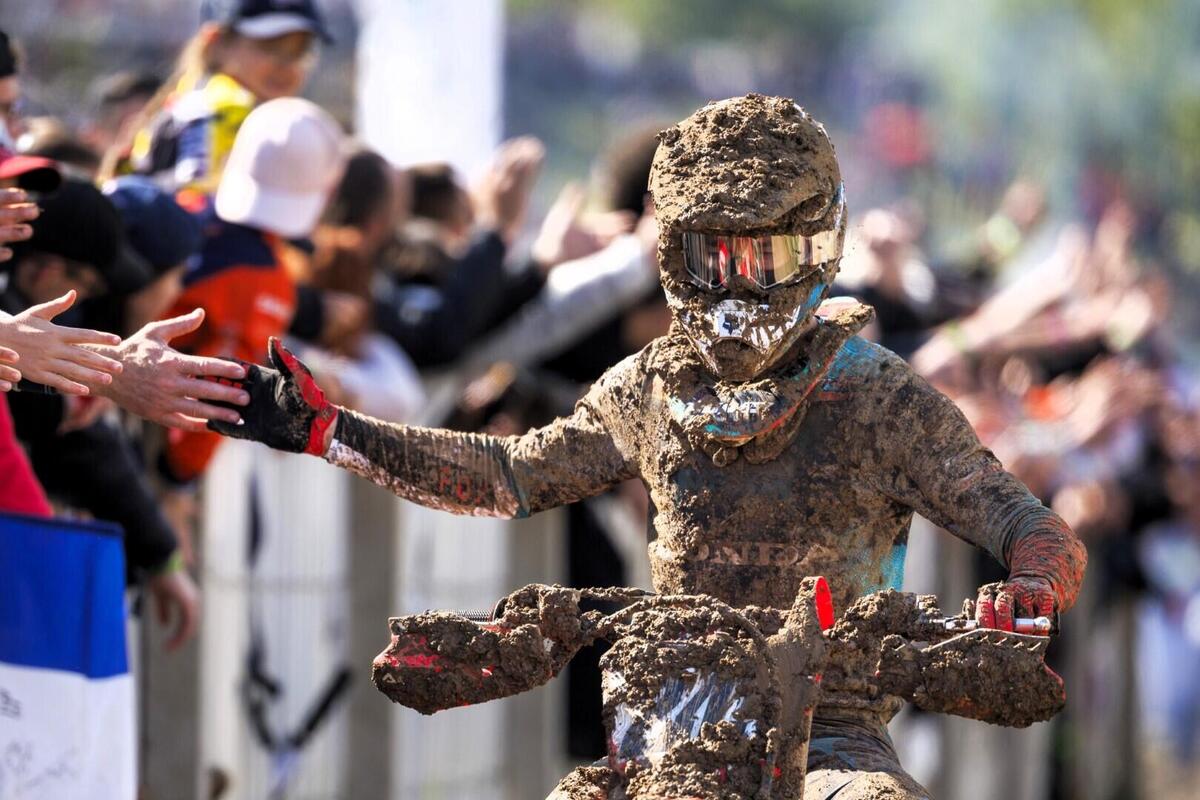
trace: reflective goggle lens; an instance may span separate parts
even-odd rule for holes
[[[747,237],[694,233],[683,233],[682,240],[685,266],[690,279],[707,290],[724,288],[733,276],[741,275],[763,289],[797,281],[808,275],[817,267],[841,256],[844,233],[844,201],[840,188],[837,199],[838,205],[833,228],[810,236],[798,235]]]

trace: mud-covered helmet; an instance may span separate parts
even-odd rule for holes
[[[660,230],[659,255],[661,278],[674,319],[706,365],[720,379],[747,382],[777,366],[802,335],[838,273],[847,220],[843,186],[834,148],[822,125],[790,99],[752,94],[708,104],[661,135],[649,180]]]

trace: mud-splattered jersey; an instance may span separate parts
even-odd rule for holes
[[[597,494],[624,479],[641,476],[650,493],[649,552],[658,591],[711,593],[734,605],[759,604],[789,607],[802,577],[822,573],[830,582],[838,608],[866,593],[900,584],[911,517],[915,510],[962,538],[987,550],[1004,564],[1012,541],[1043,526],[1061,531],[1063,524],[983,447],[959,410],[888,350],[857,337],[840,348],[795,437],[778,459],[755,465],[741,458],[721,467],[689,444],[667,409],[655,374],[647,368],[648,348],[610,369],[589,391],[570,416],[520,437],[507,438],[391,426],[347,412],[328,458],[360,472],[418,502],[460,513],[521,516]]]
[[[1008,565],[1017,543],[1050,562],[1065,561],[1063,596],[1074,597],[1087,556],[1065,524],[1004,469],[978,439],[959,409],[890,351],[855,336],[838,349],[794,437],[778,457],[758,464],[741,457],[723,466],[691,444],[670,413],[653,362],[653,344],[610,369],[578,403],[572,415],[518,437],[498,437],[392,425],[343,411],[327,459],[369,478],[418,503],[458,513],[520,517],[594,495],[623,480],[640,476],[650,493],[649,554],[655,590],[665,593],[708,593],[734,605],[791,606],[803,577],[822,574],[829,582],[837,609],[844,609],[862,595],[901,583],[910,518],[916,511]],[[887,715],[898,706],[882,697],[851,691],[851,696],[822,702]]]

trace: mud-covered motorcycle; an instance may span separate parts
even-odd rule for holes
[[[734,608],[710,596],[657,595],[636,589],[574,589],[531,584],[502,599],[490,613],[432,612],[390,619],[391,643],[373,662],[373,681],[390,699],[426,714],[509,696],[540,686],[555,676],[579,649],[602,638],[613,644],[602,659],[603,713],[608,736],[607,760],[569,773],[549,797],[555,800],[634,800],[638,798],[802,798],[810,725],[826,669],[844,675],[848,664],[866,664],[871,691],[902,697],[923,709],[1019,727],[1052,717],[1066,703],[1062,681],[1043,661],[1055,622],[1046,618],[1017,620],[1013,633],[976,626],[969,600],[959,616],[944,616],[933,596],[887,591],[860,598],[835,623],[832,597],[824,578],[807,578],[789,611],[758,607]]]

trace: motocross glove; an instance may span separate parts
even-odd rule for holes
[[[245,390],[250,396],[249,405],[237,408],[242,418],[241,425],[211,419],[207,425],[209,429],[230,437],[260,442],[278,450],[324,455],[326,433],[337,421],[339,408],[328,401],[307,367],[276,338],[271,337],[268,346],[269,367],[242,362],[247,369],[245,378],[228,382]]]
[[[1057,612],[1064,612],[1074,605],[1082,580],[1087,561],[1086,548],[1074,533],[1054,514],[1050,520],[1014,543],[1008,555],[1010,574],[1006,581],[980,587],[976,605],[976,618],[981,625],[1012,631],[1014,616],[1052,616]]]

